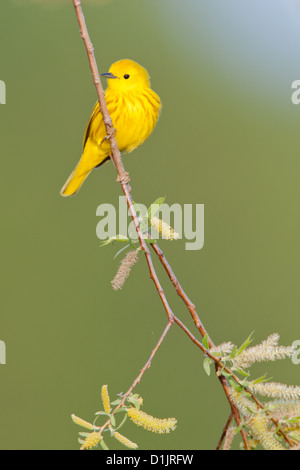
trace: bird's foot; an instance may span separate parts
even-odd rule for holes
[[[101,146],[106,140],[110,140],[110,139],[115,137],[117,129],[113,127],[111,128],[110,128],[108,133],[103,139],[100,144]]]
[[[122,184],[128,184],[130,181],[130,177],[128,172],[126,172],[120,177],[119,175],[116,181]]]

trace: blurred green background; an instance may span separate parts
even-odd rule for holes
[[[284,345],[300,339],[299,300],[299,237],[300,108],[291,103],[291,82],[299,78],[300,7],[298,1],[259,1],[163,0],[89,0],[82,1],[100,72],[106,72],[113,61],[131,57],[150,71],[153,89],[160,94],[164,106],[159,124],[148,142],[123,160],[131,176],[134,200],[150,205],[158,196],[167,195],[167,202],[205,204],[205,247],[199,251],[184,251],[184,241],[160,243],[180,281],[195,304],[205,326],[216,343],[230,340],[239,344],[253,331],[257,342],[277,331]],[[0,3],[0,77],[7,85],[7,105],[0,105],[1,197],[1,308],[0,337],[7,345],[7,365],[0,366],[0,449],[77,449],[78,427],[71,422],[71,412],[89,421],[100,408],[100,388],[107,383],[112,397],[127,390],[149,356],[166,323],[165,314],[143,259],[138,263],[122,291],[115,293],[110,284],[121,259],[113,260],[117,247],[100,248],[96,233],[96,207],[103,202],[117,204],[120,190],[112,163],[93,173],[77,196],[66,200],[58,196],[61,187],[80,157],[83,133],[96,97],[87,60],[71,1],[6,0]],[[136,391],[144,397],[144,410],[158,417],[176,416],[179,424],[175,432],[165,436],[155,435],[128,423],[122,431],[143,449],[214,449],[230,411],[217,379],[205,376],[200,352],[175,325]],[[267,371],[275,380],[299,385],[299,367],[288,360],[277,364],[264,364],[254,370],[260,375]],[[172,308],[192,330],[193,324],[157,261],[157,268]],[[117,442],[106,441],[111,448],[121,449]]]

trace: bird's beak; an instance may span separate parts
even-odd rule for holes
[[[114,79],[119,78],[115,76],[111,73],[108,72],[106,73],[101,74],[101,76],[106,78],[109,79]]]

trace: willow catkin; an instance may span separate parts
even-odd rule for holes
[[[92,449],[97,446],[102,438],[101,434],[98,432],[93,432],[87,437],[81,447],[81,450],[88,450]]]
[[[121,434],[117,432],[114,432],[114,437],[121,443],[128,448],[134,449],[138,448],[138,445],[135,443],[131,441],[127,438]]]
[[[108,392],[108,387],[107,385],[103,385],[101,391],[101,396],[104,409],[104,411],[108,414],[109,414],[111,410],[110,399]]]
[[[122,289],[126,280],[129,276],[132,268],[136,263],[138,260],[138,250],[133,250],[135,251],[129,251],[126,255],[124,259],[123,259],[116,275],[112,281],[112,286],[114,290],[117,290]]]
[[[94,430],[94,425],[80,418],[73,414],[72,415],[71,417],[74,423],[80,426],[90,430]]]
[[[133,407],[128,410],[128,415],[131,420],[138,426],[140,426],[149,431],[162,434],[163,433],[169,433],[170,431],[175,429],[177,422],[175,418],[171,418],[163,419],[156,418],[144,412]]]
[[[162,235],[164,239],[171,240],[176,240],[180,238],[180,235],[168,224],[155,216],[150,219],[150,223],[153,228],[158,231]]]

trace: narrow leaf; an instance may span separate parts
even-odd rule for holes
[[[165,201],[165,197],[160,197],[153,203],[152,203],[148,209],[148,218],[151,219],[157,213],[161,206],[164,202]]]
[[[111,405],[115,406],[121,403],[121,399],[116,399],[115,401],[111,402]]]
[[[113,427],[117,426],[116,425],[116,421],[114,415],[112,415],[114,414],[110,415],[110,420]]]
[[[204,348],[208,350],[210,349],[209,346],[208,338],[208,334],[205,334],[204,338],[203,336],[203,342],[202,340],[203,346],[206,347]]]
[[[118,256],[120,254],[130,246],[130,244],[127,244],[127,245],[119,250],[116,254],[113,259],[116,259]]]
[[[211,372],[210,364],[211,362],[210,358],[205,358],[203,362],[203,366],[205,371],[208,376],[210,376]]]
[[[250,375],[250,374],[239,368],[235,367],[234,367],[231,369],[235,371],[244,377],[249,377]]]
[[[135,408],[139,409],[140,407],[139,401],[134,397],[132,396],[128,398],[128,401],[134,405],[135,407]]]
[[[130,240],[127,237],[120,234],[103,241],[100,245],[100,247],[103,247],[108,245],[114,242],[127,242]]]
[[[109,449],[105,442],[104,441],[103,437],[100,441],[100,444],[104,451],[105,450],[109,450]]]
[[[241,431],[243,427],[243,423],[241,422],[239,426],[234,430],[234,433],[237,434]]]
[[[236,354],[236,356],[240,355],[243,350],[248,347],[253,340],[252,335],[253,337],[253,331],[240,347],[237,351]]]

